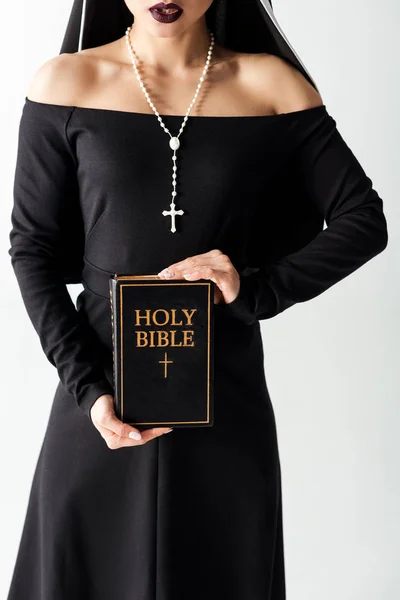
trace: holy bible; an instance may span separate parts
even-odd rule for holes
[[[214,283],[209,280],[188,281],[184,280],[166,280],[154,275],[115,275],[109,278],[113,355],[114,401],[116,415],[122,421],[145,429],[156,426],[185,427],[205,427],[213,425],[214,399]]]

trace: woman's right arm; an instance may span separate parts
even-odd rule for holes
[[[87,322],[76,309],[66,286],[61,264],[65,254],[65,223],[73,222],[71,216],[80,212],[76,156],[68,140],[67,125],[74,111],[73,92],[82,80],[89,79],[76,55],[60,55],[44,64],[37,72],[31,84],[20,120],[14,186],[14,201],[11,218],[10,247],[8,251],[28,315],[38,335],[45,354],[52,365],[56,367],[63,386],[75,399],[78,406],[91,420],[111,449],[142,444],[171,430],[159,427],[144,431],[141,436],[136,428],[119,420],[115,415],[113,403],[114,388],[105,376],[98,340]],[[75,243],[77,231],[73,229],[68,232],[71,246]],[[76,227],[82,227],[81,220]]]
[[[57,369],[61,381],[65,389],[74,396],[78,405],[88,417],[94,401],[103,394],[113,394],[113,388],[105,376],[93,333],[79,315],[69,294],[61,273],[60,262],[60,243],[63,224],[79,200],[75,157],[67,138],[66,127],[74,109],[69,106],[58,106],[26,100],[19,125],[17,156],[14,180],[14,200],[11,218],[10,247],[8,251],[26,309],[48,359]],[[70,230],[70,244],[74,244],[75,230]],[[38,86],[37,78],[31,87]]]

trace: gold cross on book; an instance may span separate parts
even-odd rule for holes
[[[167,360],[167,352],[165,352],[164,355],[164,360],[157,361],[160,363],[164,364],[164,378],[168,377],[167,376],[167,364],[171,364],[174,362],[171,360]]]

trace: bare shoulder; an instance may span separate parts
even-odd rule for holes
[[[324,103],[321,96],[314,87],[298,69],[288,61],[275,55],[266,53],[256,54],[246,60],[247,74],[260,96],[265,98],[267,104],[272,107],[274,114],[292,112],[321,105]]]
[[[94,62],[89,56],[81,52],[75,53],[64,53],[51,58],[41,65],[34,74],[30,82],[27,95],[29,99],[40,102],[72,106],[76,103],[77,99],[82,97],[90,86],[95,77],[96,69]]]

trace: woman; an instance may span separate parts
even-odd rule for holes
[[[26,518],[8,600],[196,600],[201,599],[284,600],[285,587],[280,466],[274,414],[265,379],[259,322],[322,293],[381,252],[388,245],[383,203],[363,169],[339,133],[313,81],[276,22],[269,1],[179,0],[179,5],[154,8],[149,0],[74,3],[60,55],[49,60],[36,72],[27,94],[20,125],[10,253],[25,305],[48,358],[60,376],[32,486]],[[142,431],[118,420],[113,410],[112,355],[108,279],[114,272],[165,275],[166,268],[171,278],[212,279],[215,283],[215,411],[213,427],[176,429],[158,428]],[[170,137],[177,135],[189,106],[190,114],[179,138],[178,182],[176,231],[169,216],[163,213],[170,201],[171,163]],[[82,281],[84,287],[75,309],[64,283]]]

